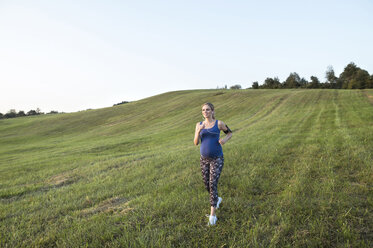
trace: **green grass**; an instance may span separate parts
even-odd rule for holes
[[[373,90],[196,90],[167,93],[130,103],[109,108],[72,113],[0,120],[0,247],[245,247],[373,247],[373,104]],[[200,105],[207,101],[214,102],[217,118],[227,123],[234,132],[233,137],[224,147],[225,163],[219,183],[219,192],[224,201],[217,212],[218,224],[208,228],[205,215],[209,213],[209,200],[203,184],[199,166],[199,148],[193,145],[195,122],[202,120]]]

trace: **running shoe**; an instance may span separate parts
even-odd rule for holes
[[[211,226],[216,224],[218,218],[215,216],[209,215],[209,220],[208,225]]]

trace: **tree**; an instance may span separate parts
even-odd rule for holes
[[[301,78],[300,82],[298,83],[300,83],[300,87],[303,88],[307,88],[307,86],[309,83],[305,78]]]
[[[291,73],[290,74],[283,84],[284,88],[296,88],[300,87],[301,83],[300,84],[301,80],[301,79],[299,75],[295,72]]]
[[[347,89],[364,89],[368,85],[370,80],[370,76],[368,72],[359,68],[352,78],[348,81]]]
[[[129,101],[122,101],[122,102],[112,105],[115,106],[123,104],[129,103]]]
[[[367,86],[367,88],[373,88],[373,74],[372,74],[369,79]]]
[[[308,85],[307,88],[320,88],[320,83],[319,79],[315,76],[311,76],[310,79],[311,77],[311,81]]]
[[[237,84],[232,86],[231,85],[230,89],[241,89],[241,85]]]
[[[347,89],[351,80],[353,79],[355,74],[356,74],[359,69],[353,62],[351,62],[345,67],[343,72],[340,74],[339,78],[341,79],[342,83],[342,87],[343,89]],[[351,86],[354,84],[349,85]]]
[[[252,88],[255,89],[259,89],[259,85],[257,81],[256,81],[252,83]]]
[[[27,116],[37,115],[38,114],[35,110],[31,110],[27,112]]]
[[[368,72],[368,71],[361,69],[357,72],[356,77],[356,79],[359,85],[359,89],[361,89],[368,88],[368,87],[370,83],[370,76]]]
[[[371,85],[371,77],[367,71],[362,69],[358,67],[352,62],[346,66],[344,70],[339,77],[342,82],[342,88],[347,89],[360,89],[369,88]]]
[[[1,112],[0,114],[0,118],[1,120],[4,116]]]
[[[266,78],[262,86],[262,88],[266,88],[270,89],[281,88],[281,82],[280,82],[278,77],[274,77],[273,79],[269,77],[267,78]]]
[[[337,88],[342,86],[340,85],[338,85],[338,77],[335,76],[334,70],[332,66],[328,66],[327,70],[325,74],[325,77],[330,85],[330,88]]]
[[[21,117],[26,116],[26,115],[24,111],[20,111],[17,113],[17,117]]]
[[[6,113],[4,117],[7,118],[13,118],[17,117],[16,110],[15,109],[11,109],[7,114]]]
[[[58,114],[58,111],[52,111],[54,110],[50,111],[49,113],[46,114]]]

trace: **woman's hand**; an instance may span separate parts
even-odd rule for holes
[[[202,124],[198,123],[196,125],[194,140],[194,144],[197,145],[199,144],[200,134],[201,130],[205,128],[205,126],[204,122],[200,123]]]
[[[227,142],[223,139],[219,139],[219,143],[222,145],[223,145]]]
[[[201,130],[205,128],[205,124],[203,121],[202,124],[199,124],[198,129],[198,133],[202,131]]]

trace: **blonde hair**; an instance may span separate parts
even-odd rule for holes
[[[213,111],[212,116],[213,119],[215,119],[214,110],[214,105],[212,103],[208,102],[204,103],[201,107],[206,106],[204,105],[208,105],[211,109]]]

